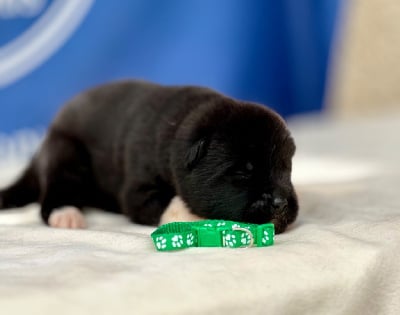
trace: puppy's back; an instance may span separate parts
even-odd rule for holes
[[[123,159],[129,158],[132,163],[151,165],[158,168],[158,172],[166,174],[168,165],[167,156],[168,147],[181,123],[188,113],[195,109],[202,103],[213,98],[218,98],[219,94],[207,88],[184,86],[163,86],[143,81],[136,81],[132,80],[112,83],[99,86],[82,93],[75,97],[62,108],[50,127],[49,134],[59,134],[79,142],[81,146],[87,150],[92,162],[93,171],[100,182],[104,179],[105,164],[111,176],[122,177],[126,176]],[[103,186],[109,186],[105,182]]]

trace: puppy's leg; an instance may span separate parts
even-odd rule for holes
[[[94,182],[91,175],[89,159],[87,154],[85,148],[78,143],[62,135],[52,132],[46,140],[42,149],[38,160],[39,170],[39,178],[41,185],[41,195],[40,199],[41,207],[41,216],[44,222],[54,227],[71,228],[82,228],[86,226],[83,216],[80,209],[88,204],[88,196],[93,196]]]
[[[65,228],[83,228],[87,226],[81,210],[85,203],[85,188],[82,181],[77,178],[73,179],[64,177],[66,175],[56,171],[50,174],[41,205],[41,214],[43,221],[52,227]]]
[[[162,214],[172,198],[175,194],[172,188],[171,188],[166,185],[153,184],[145,183],[147,184],[130,183],[124,191],[123,193],[121,202],[123,213],[129,217],[132,222],[149,225],[158,225]]]
[[[81,210],[84,205],[84,196],[85,190],[79,183],[68,181],[63,178],[58,177],[56,182],[55,180],[50,181],[41,204],[41,216],[44,222],[50,226],[54,227],[73,228],[81,228],[86,225]]]

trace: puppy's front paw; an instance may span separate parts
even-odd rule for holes
[[[49,218],[48,222],[51,227],[59,228],[76,229],[83,229],[87,227],[86,222],[84,217],[80,210],[75,207],[69,207],[65,207],[57,209],[54,209]]]

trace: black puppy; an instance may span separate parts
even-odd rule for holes
[[[127,81],[100,86],[77,96],[63,108],[52,124],[43,144],[20,179],[10,187],[0,192],[0,208],[18,207],[34,202],[41,203],[41,216],[47,224],[53,210],[67,206],[80,210],[86,206],[124,213],[134,222],[143,224],[156,225],[168,204],[175,195],[179,195],[192,212],[200,217],[257,223],[274,222],[277,233],[283,232],[287,226],[295,220],[298,210],[297,197],[291,181],[291,161],[295,151],[295,144],[284,122],[278,114],[263,106],[234,100],[207,88],[191,87],[167,87],[139,81]],[[76,227],[72,221],[66,227]]]

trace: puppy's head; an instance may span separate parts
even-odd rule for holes
[[[291,179],[292,158],[295,152],[295,144],[283,120],[274,112],[264,107],[247,103],[239,103],[229,100],[223,100],[222,102],[205,106],[197,110],[188,117],[178,132],[172,162],[178,192],[193,212],[201,217],[257,223],[273,222],[277,233],[283,232],[289,224],[295,220],[298,210],[297,198]]]

